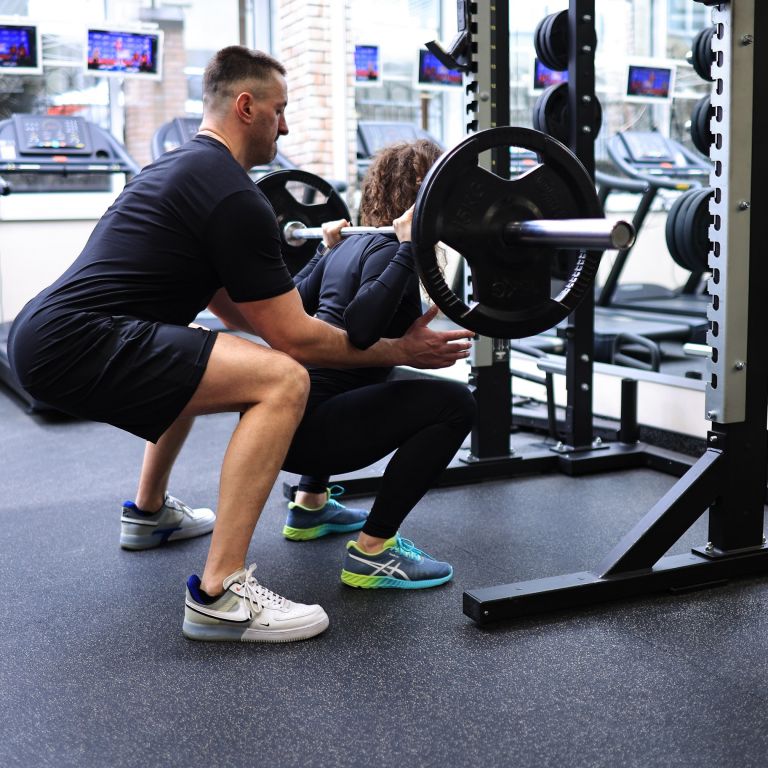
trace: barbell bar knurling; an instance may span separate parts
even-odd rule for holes
[[[533,245],[550,246],[565,249],[623,250],[633,246],[636,234],[634,227],[628,222],[622,220],[611,222],[601,218],[593,219],[535,219],[524,221],[506,223],[504,230],[504,239],[509,243],[523,243]],[[296,245],[308,239],[322,239],[322,227],[307,228],[300,222],[293,221],[286,224],[283,231],[286,242],[291,245]],[[394,234],[394,227],[390,226],[380,227],[345,227],[340,230],[341,237],[370,233]]]

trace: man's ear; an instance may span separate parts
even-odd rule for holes
[[[251,94],[245,91],[237,96],[235,104],[238,117],[247,121],[251,119],[253,112],[253,98]]]

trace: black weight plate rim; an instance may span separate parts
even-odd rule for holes
[[[686,210],[684,228],[688,236],[686,240],[686,260],[689,264],[691,272],[703,272],[707,270],[707,255],[709,251],[709,237],[706,238],[707,246],[702,260],[702,255],[698,250],[699,240],[698,236],[699,228],[699,219],[703,212],[702,206],[705,206],[708,213],[709,199],[712,194],[712,188],[707,187],[698,190],[693,200]]]
[[[705,80],[708,79],[707,75],[702,66],[701,51],[701,42],[703,37],[706,32],[706,28],[700,30],[695,36],[693,40],[691,49],[692,57],[691,63],[694,70],[699,77]]]
[[[565,71],[568,67],[569,49],[569,23],[568,18],[569,12],[565,10],[554,14],[549,31],[550,50],[553,61],[557,63],[556,71]],[[556,35],[563,40],[564,45],[564,49],[558,54],[555,38]]]
[[[543,96],[540,115],[541,130],[564,144],[568,143],[569,138],[567,134],[569,105],[568,104],[568,82],[563,82],[549,87]],[[556,128],[553,124],[553,118],[560,103],[560,113],[564,119],[560,121],[560,125]]]
[[[674,232],[674,240],[680,259],[679,265],[688,270],[692,271],[688,255],[686,231],[685,226],[686,214],[690,206],[693,202],[700,189],[691,189],[684,193],[685,198],[680,207],[675,221]]]
[[[701,146],[701,136],[698,124],[701,99],[695,103],[691,113],[690,122],[690,136],[692,142],[698,151],[704,153]]]
[[[668,250],[674,262],[684,269],[688,268],[677,242],[676,233],[677,220],[680,215],[681,209],[687,201],[686,195],[690,193],[690,190],[680,194],[675,200],[667,213],[667,217],[665,225],[665,238]]]
[[[534,112],[533,127],[548,134],[562,143],[568,145],[570,137],[567,135],[569,106],[568,95],[568,82],[562,82],[548,87],[541,95],[535,105]],[[602,104],[596,96],[593,100],[593,136],[598,137],[602,126]],[[549,107],[554,103],[556,105],[558,99],[563,99],[562,113],[563,117],[561,124],[564,128],[562,133],[558,131],[548,118],[547,113],[554,114],[555,106]]]
[[[705,156],[709,156],[714,138],[710,124],[712,115],[711,98],[705,95],[697,104],[698,108],[696,112],[696,130],[698,143],[694,142],[697,147]]]
[[[434,247],[439,240],[438,232],[430,231],[432,208],[439,209],[442,199],[436,198],[436,192],[445,194],[448,188],[454,188],[453,179],[448,176],[446,169],[456,166],[455,174],[469,164],[476,168],[480,153],[496,147],[517,146],[536,153],[543,164],[553,164],[561,172],[569,187],[569,194],[579,203],[581,218],[602,218],[604,214],[591,178],[578,159],[561,143],[546,134],[533,129],[507,126],[485,130],[470,136],[445,153],[429,171],[418,193],[414,211],[412,235],[417,271],[430,296],[445,315],[463,327],[485,336],[503,338],[520,338],[534,335],[555,326],[566,317],[592,288],[601,256],[601,251],[582,252],[565,287],[557,297],[544,300],[538,305],[520,310],[499,309],[478,304],[470,308],[447,286],[437,263]]]
[[[546,53],[543,48],[541,33],[544,25],[548,17],[543,17],[538,23],[535,29],[534,36],[534,47],[538,58],[543,64]]]
[[[712,42],[717,29],[713,25],[707,29],[705,34],[702,39],[703,54],[704,54],[702,61],[706,62],[706,76],[704,79],[710,82],[714,82],[715,78],[712,74],[712,67],[716,59],[716,54],[712,47]]]
[[[557,61],[550,45],[551,28],[556,14],[550,14],[545,19],[545,23],[542,30],[542,48],[546,56],[544,62],[549,69],[557,71]]]

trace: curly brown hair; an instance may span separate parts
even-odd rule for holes
[[[360,226],[390,226],[395,218],[399,217],[415,202],[419,187],[427,172],[442,153],[441,148],[433,141],[426,139],[420,139],[412,142],[399,142],[386,146],[377,152],[363,180],[359,212]]]

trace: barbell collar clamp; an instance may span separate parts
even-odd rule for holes
[[[504,228],[504,240],[510,244],[522,244],[557,247],[562,249],[611,250],[622,250],[630,248],[634,243],[636,235],[634,227],[628,222],[621,220],[612,222],[599,218],[595,219],[535,219],[524,221],[507,223]],[[321,227],[307,228],[299,221],[292,221],[285,225],[283,231],[285,240],[289,245],[298,246],[308,239],[322,239],[323,233]],[[393,226],[371,227],[345,227],[340,230],[341,237],[374,233],[394,235],[395,231]]]

